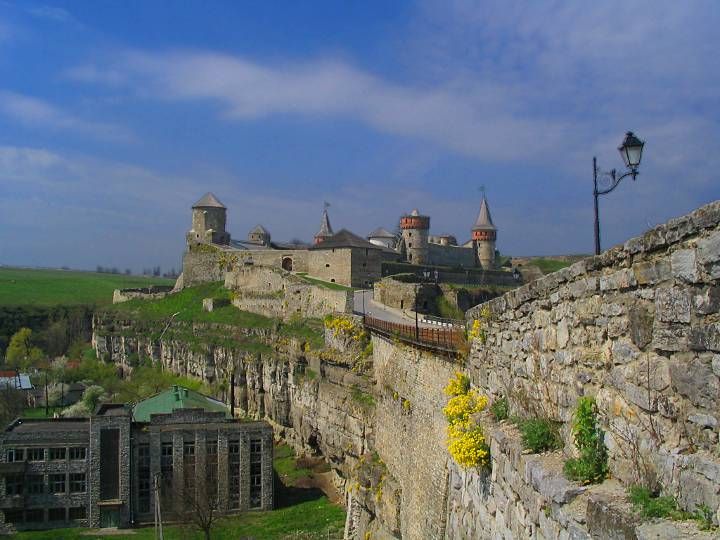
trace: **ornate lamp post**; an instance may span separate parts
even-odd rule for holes
[[[595,250],[596,255],[600,254],[600,233],[598,207],[598,197],[609,193],[614,190],[625,177],[632,176],[633,182],[639,173],[638,168],[641,160],[643,148],[645,143],[637,138],[632,132],[627,132],[624,140],[618,149],[628,172],[617,177],[615,168],[608,172],[603,172],[598,168],[596,157],[593,158],[594,204],[594,228]],[[604,189],[598,189],[598,176],[605,176],[611,179],[610,186]]]

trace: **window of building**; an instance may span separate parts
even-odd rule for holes
[[[4,510],[5,522],[7,523],[20,524],[24,522],[23,515],[23,510]]]
[[[194,441],[184,441],[183,446],[183,470],[184,486],[188,496],[192,498],[194,496],[195,478],[195,446]]]
[[[11,463],[12,462],[18,462],[24,460],[24,449],[20,448],[11,448],[7,450],[6,455],[7,462]]]
[[[137,446],[138,480],[138,513],[150,513],[151,486],[150,463],[150,448],[148,443],[142,443]]]
[[[50,493],[57,493],[57,494],[66,492],[66,477],[65,473],[54,474],[48,474],[49,488]]]
[[[412,248],[412,243],[409,243],[408,246],[410,248]]]
[[[27,457],[28,461],[44,461],[45,455],[44,448],[27,448]]]
[[[330,281],[334,283],[336,280],[333,278],[332,277]]]
[[[217,438],[206,440],[206,468],[207,490],[208,494],[214,494],[217,490],[218,447]],[[216,434],[212,434],[213,438],[218,436]]]
[[[231,440],[228,444],[228,468],[229,490],[229,507],[234,509],[240,506],[240,440]]]
[[[69,450],[69,456],[71,460],[85,460],[87,451],[86,447],[71,447]]]
[[[25,512],[25,523],[39,523],[44,522],[44,508],[37,508],[35,509],[27,509]]]
[[[326,263],[325,266],[327,268],[331,267],[330,266],[329,263]]]
[[[173,442],[161,442],[161,481],[162,483],[161,488],[164,495],[170,495],[172,491],[173,469]]]
[[[367,263],[363,262],[362,265],[363,269],[365,267],[367,267]]]
[[[48,521],[65,521],[66,517],[66,508],[48,508]]]
[[[86,491],[86,477],[85,473],[70,473],[69,477],[70,491],[72,493],[82,493]]]
[[[22,474],[10,474],[5,476],[6,488],[6,495],[10,496],[17,495],[22,495],[23,491],[24,478]]]
[[[86,507],[70,507],[69,510],[69,520],[86,519]]]
[[[30,474],[26,476],[26,481],[27,489],[28,493],[34,495],[38,494],[42,494],[45,492],[45,488],[44,475],[40,474]]]
[[[49,451],[49,459],[52,460],[62,460],[66,459],[66,448],[62,447],[64,448],[50,448]]]
[[[100,500],[111,500],[119,498],[119,489],[120,481],[119,477],[120,461],[120,453],[119,442],[120,430],[116,428],[105,428],[100,430],[100,454],[103,458],[100,462]]]
[[[257,508],[261,506],[262,502],[262,439],[250,439],[250,508]]]
[[[365,248],[365,252],[366,258],[369,254],[369,248]]]

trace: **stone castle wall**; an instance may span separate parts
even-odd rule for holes
[[[596,256],[581,261],[479,306],[467,314],[484,322],[482,310],[488,307],[491,317],[485,322],[487,339],[485,344],[476,339],[466,368],[474,385],[491,396],[506,396],[514,413],[547,417],[562,423],[566,453],[573,452],[569,421],[579,396],[596,396],[609,449],[611,474],[626,484],[658,481],[665,491],[675,496],[682,507],[692,512],[704,503],[716,512],[720,504],[720,458],[718,454],[718,401],[720,397],[720,271],[720,202],[715,202]]]
[[[225,275],[225,287],[233,291],[235,296],[231,303],[240,309],[287,320],[292,317],[319,318],[331,313],[351,313],[353,308],[353,296],[352,291],[329,289],[323,286],[313,284],[282,270],[260,266],[241,266]]]
[[[429,261],[430,264],[447,266],[460,266],[468,268],[472,268],[477,266],[475,251],[474,249],[460,246],[453,246],[428,243]]]

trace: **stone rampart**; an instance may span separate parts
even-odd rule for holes
[[[466,367],[474,385],[491,396],[507,396],[512,413],[545,417],[562,423],[566,454],[573,452],[570,428],[572,413],[580,395],[596,396],[610,458],[611,475],[627,484],[658,483],[664,491],[676,497],[683,508],[691,512],[705,504],[716,513],[720,504],[720,458],[718,454],[720,379],[720,242],[720,202],[714,202],[688,215],[674,219],[616,247],[505,294],[468,312],[468,317],[480,319],[485,328],[486,341],[475,340]]]
[[[472,268],[476,266],[476,259],[475,250],[470,247],[444,245],[429,243],[428,246],[430,264],[449,266],[460,266],[468,268]]]
[[[351,313],[353,308],[353,291],[331,289],[305,281],[301,278],[279,269],[260,266],[240,266],[225,275],[225,287],[234,292],[233,304],[240,309],[287,320],[292,317],[319,318],[331,313]]]
[[[143,288],[115,289],[113,295],[113,304],[125,302],[134,299],[153,300],[163,298],[173,290],[173,286],[152,286]]]

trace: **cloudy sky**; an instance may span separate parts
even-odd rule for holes
[[[228,206],[228,226],[236,238],[261,222],[277,240],[310,239],[318,227],[323,200],[329,201],[332,224],[364,235],[378,226],[393,227],[399,215],[416,207],[432,216],[431,230],[468,239],[485,185],[503,253],[519,255],[575,253],[592,251],[592,156],[606,169],[622,166],[616,148],[628,129],[647,141],[640,175],[601,200],[604,248],[719,197],[720,143],[720,2],[708,1],[527,2],[499,1],[226,1],[96,0],[50,3],[0,0],[0,264],[57,266],[178,267],[193,201],[211,190]]]

